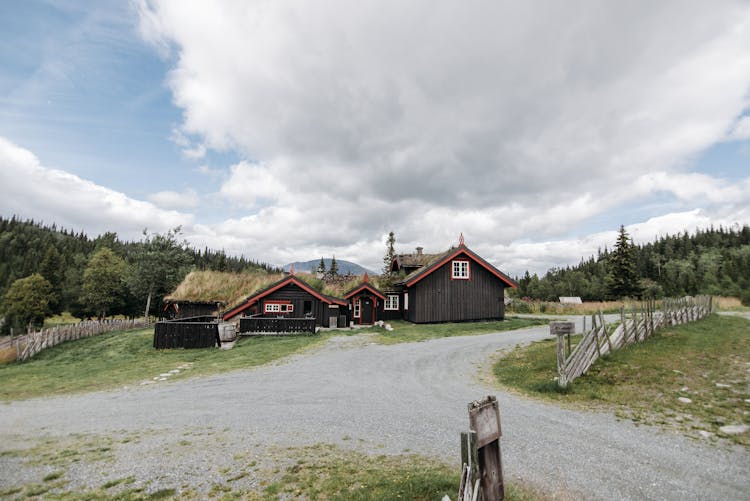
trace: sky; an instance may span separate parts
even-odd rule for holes
[[[443,252],[463,235],[468,246],[513,277],[574,264],[613,244],[621,224],[638,243],[696,228],[750,224],[750,3],[743,1],[479,1],[452,2],[379,0],[296,2],[272,0],[136,0],[130,1],[0,0],[0,215],[30,218],[95,236],[111,230],[125,240],[139,240],[144,230],[161,233],[180,225],[187,242],[277,265],[334,256],[380,270],[388,231],[396,233],[396,251]]]

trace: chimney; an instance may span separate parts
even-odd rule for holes
[[[416,252],[417,256],[422,256],[423,252],[423,247],[419,246],[421,247],[416,247]]]

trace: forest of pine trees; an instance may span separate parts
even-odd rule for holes
[[[127,273],[134,274],[135,264],[146,242],[121,242],[115,233],[109,232],[92,239],[83,233],[57,228],[55,224],[48,226],[30,220],[22,221],[14,217],[8,219],[0,217],[0,299],[4,296],[10,286],[17,280],[38,273],[52,285],[53,299],[49,306],[52,313],[68,311],[79,317],[94,316],[97,311],[84,301],[84,273],[93,256],[106,247],[125,262]],[[262,269],[278,271],[270,266],[241,257],[227,256],[224,252],[208,249],[196,250],[180,243],[176,248],[180,265],[178,283],[190,270],[211,270],[233,272],[241,272]],[[116,309],[108,314],[122,314],[130,316],[143,315],[145,301],[123,287],[123,297],[119,298]],[[162,298],[169,290],[156,290],[151,311],[156,311]]]
[[[661,237],[657,241],[643,245],[632,245],[632,257],[638,282],[637,286],[638,296],[657,297],[705,294],[740,297],[746,304],[750,303],[750,226],[745,225],[741,228],[712,228],[696,231],[693,235],[686,232],[677,235]],[[517,280],[519,284],[518,296],[555,302],[559,296],[579,296],[584,300],[621,299],[612,290],[613,251],[605,250],[583,261],[576,266],[550,269],[543,277],[527,273]]]

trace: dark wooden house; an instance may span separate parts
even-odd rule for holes
[[[401,295],[399,291],[393,291],[385,293],[374,287],[369,281],[369,276],[365,274],[361,283],[346,293],[344,297],[349,303],[349,316],[353,323],[359,325],[370,325],[381,320],[403,319],[403,310],[400,308],[401,304]]]
[[[404,319],[416,323],[456,322],[486,320],[502,320],[505,314],[504,291],[506,287],[518,287],[517,283],[467,247],[461,238],[459,246],[450,249],[442,254],[430,255],[429,259],[423,260],[421,256],[425,256],[418,247],[417,257],[424,263],[406,275],[404,279],[397,283],[400,296],[400,307]],[[401,262],[397,262],[398,256],[392,263],[391,269],[403,270],[405,266],[413,266],[412,262],[402,257]]]
[[[223,321],[237,321],[242,316],[256,316],[298,318],[315,318],[317,326],[327,327],[331,326],[335,327],[339,324],[347,325],[348,319],[348,302],[342,299],[322,294],[301,279],[291,273],[281,280],[251,295],[242,303],[226,312],[223,316]]]
[[[225,305],[220,301],[201,301],[179,300],[166,300],[161,316],[167,319],[179,319],[202,316],[218,316]]]

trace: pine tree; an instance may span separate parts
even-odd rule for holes
[[[621,225],[617,241],[614,248],[609,257],[609,272],[606,278],[608,293],[610,297],[617,299],[627,297],[636,297],[640,295],[639,277],[637,273],[636,248],[632,242],[623,225]]]
[[[323,275],[326,273],[326,269],[325,262],[323,257],[321,257],[320,261],[316,269],[316,273]]]
[[[335,255],[334,255],[331,260],[330,267],[328,272],[332,278],[338,276],[339,271],[337,262],[336,261]]]
[[[383,258],[383,275],[389,275],[391,272],[391,265],[393,260],[395,256],[395,235],[393,231],[390,231],[386,243],[386,253]]]

